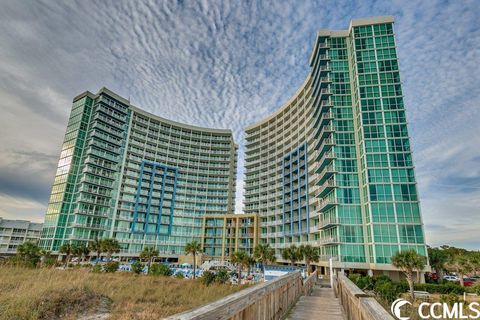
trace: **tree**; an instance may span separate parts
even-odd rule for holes
[[[425,266],[426,261],[426,257],[419,255],[415,250],[412,249],[404,251],[400,251],[391,257],[391,261],[393,265],[401,270],[405,275],[409,286],[412,302],[415,300],[414,289],[414,283],[413,274],[415,270],[423,270]]]
[[[137,261],[135,262],[131,265],[132,272],[136,273],[134,274],[139,274],[143,272],[144,265],[141,262]]]
[[[299,248],[294,245],[291,245],[291,246],[284,249],[282,253],[282,258],[285,260],[290,261],[290,262],[293,267],[296,263],[297,262],[302,259],[300,250],[299,249]]]
[[[66,255],[65,266],[66,267],[67,267],[70,261],[71,255],[73,254],[74,248],[71,243],[65,243],[59,248],[59,252]]]
[[[148,268],[150,271],[151,264],[153,259],[159,255],[159,251],[154,248],[156,247],[145,247],[141,253],[140,254],[140,259],[144,259],[148,261]]]
[[[256,260],[251,256],[247,254],[245,254],[245,257],[243,263],[243,265],[246,269],[247,267],[247,273],[248,277],[250,275],[251,267],[255,264]]]
[[[237,270],[238,280],[238,284],[241,284],[241,272],[242,266],[243,266],[247,256],[245,252],[243,251],[236,251],[231,255],[230,259],[232,264],[236,266]]]
[[[446,264],[448,260],[448,255],[446,251],[445,253],[445,250],[438,248],[433,248],[429,247],[428,250],[428,254],[429,258],[430,266],[435,270],[437,278],[437,282],[440,282],[443,278],[443,273],[445,269]]]
[[[464,275],[474,270],[474,263],[469,253],[457,253],[459,254],[452,255],[449,259],[446,265],[448,270],[454,272],[459,276],[460,284],[463,288],[464,284],[464,278],[463,280]]]
[[[96,237],[94,241],[89,243],[89,247],[92,251],[96,252],[97,262],[100,260],[102,251],[103,251],[103,241],[97,238]]]
[[[107,253],[107,262],[110,261],[113,254],[113,253],[117,253],[120,252],[120,246],[119,241],[113,238],[109,238],[107,239],[102,240],[102,251]]]
[[[311,262],[318,262],[319,260],[319,253],[317,248],[311,247],[313,246],[306,244],[308,245],[301,245],[299,249],[300,252],[302,257],[305,262],[307,271],[307,274],[310,275],[310,268]]]
[[[82,244],[79,251],[80,251],[81,261],[83,262],[85,261],[87,256],[89,256],[91,251],[87,244]]]
[[[265,264],[275,262],[276,259],[275,254],[275,249],[271,248],[269,244],[258,244],[254,249],[254,257],[257,261],[258,262],[262,264],[262,270],[263,276],[265,279]]]
[[[196,276],[196,255],[202,252],[200,243],[198,241],[194,240],[189,243],[186,244],[185,248],[185,252],[188,256],[188,254],[192,254],[193,258],[193,277],[195,280]]]
[[[85,244],[72,244],[72,255],[81,259],[82,263],[83,262],[85,257],[90,253],[90,251]]]
[[[40,259],[40,253],[41,249],[40,248],[36,243],[32,242],[24,242],[24,243],[18,246],[17,249],[17,254],[26,266],[35,267],[39,261]]]
[[[44,266],[47,260],[48,258],[49,260],[51,256],[51,252],[47,250],[43,249],[42,248],[39,252],[40,258],[40,262],[42,267]]]

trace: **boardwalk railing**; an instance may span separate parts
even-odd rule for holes
[[[342,274],[339,274],[333,278],[335,296],[339,298],[345,312],[348,320],[395,320],[380,304],[374,297],[369,296],[356,286],[352,281]]]
[[[310,295],[316,283],[317,283],[318,277],[317,271],[315,271],[303,281],[303,295]]]
[[[272,281],[267,282],[245,289],[209,304],[193,310],[171,316],[165,319],[172,320],[186,320],[197,319],[208,320],[212,319],[219,320],[257,320],[255,319],[265,320],[282,319],[296,302],[301,295],[310,292],[316,282],[317,273],[316,272],[310,276],[303,282],[300,272],[294,272],[282,276]]]

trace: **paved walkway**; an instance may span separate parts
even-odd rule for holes
[[[311,296],[301,296],[299,300],[288,315],[286,319],[291,320],[321,319],[328,320],[345,320],[344,312],[339,300],[334,295],[333,289],[329,288],[323,288],[319,285],[316,285],[313,290]]]

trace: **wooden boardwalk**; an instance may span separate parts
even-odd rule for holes
[[[335,298],[333,289],[319,286],[321,285],[316,285],[313,290],[311,296],[301,296],[296,304],[287,316],[286,319],[291,320],[321,319],[328,320],[346,320],[343,308],[338,298]]]

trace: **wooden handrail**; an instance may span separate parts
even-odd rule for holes
[[[289,273],[274,280],[253,286],[201,307],[182,313],[171,316],[165,319],[172,320],[213,319],[218,320],[239,319],[253,319],[282,319],[288,311],[296,302],[300,296],[311,290],[316,282],[317,275],[316,272],[310,276],[303,282],[300,272]]]
[[[343,274],[338,274],[338,276],[333,275],[334,291],[336,296],[339,298],[345,312],[348,320],[394,320],[390,313],[386,311],[374,297],[370,297],[360,289],[349,279]]]

